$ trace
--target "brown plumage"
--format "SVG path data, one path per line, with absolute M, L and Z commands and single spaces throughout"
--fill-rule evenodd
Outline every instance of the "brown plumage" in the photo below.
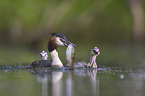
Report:
M 56 43 L 56 36 L 51 36 L 48 43 L 48 48 L 49 52 L 52 52 L 53 50 L 58 48 L 58 45 Z

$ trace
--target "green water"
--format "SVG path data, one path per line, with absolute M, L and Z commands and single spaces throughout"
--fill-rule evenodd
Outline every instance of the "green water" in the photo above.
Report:
M 144 90 L 145 88 L 145 77 L 144 72 L 145 74 L 145 69 L 143 68 L 129 68 L 125 69 L 118 67 L 120 68 L 99 68 L 96 70 L 58 70 L 52 71 L 44 69 L 42 70 L 4 70 L 4 69 L 0 71 L 0 90 L 1 96 L 144 96 L 145 92 Z
M 41 50 L 36 52 L 28 49 L 7 47 L 1 47 L 0 50 L 0 95 L 3 96 L 144 96 L 145 92 L 145 62 L 144 58 L 145 56 L 145 52 L 144 47 L 140 47 L 136 48 L 125 46 L 117 46 L 113 47 L 105 46 L 99 46 L 101 53 L 97 58 L 96 63 L 97 61 L 98 69 L 96 70 L 55 70 L 55 71 L 45 69 L 41 70 L 23 69 L 15 67 L 16 68 L 11 68 L 7 67 L 12 65 L 21 66 L 19 65 L 26 66 L 32 62 L 39 59 L 39 54 Z M 90 50 L 91 46 L 89 47 L 84 46 L 81 47 L 77 46 L 75 53 L 75 62 L 82 61 L 89 62 Z M 61 46 L 58 50 L 60 58 L 65 65 L 66 63 L 65 54 L 64 54 L 66 49 L 64 49 Z M 1 67 L 5 65 L 6 67 Z M 44 50 L 46 49 L 41 49 Z

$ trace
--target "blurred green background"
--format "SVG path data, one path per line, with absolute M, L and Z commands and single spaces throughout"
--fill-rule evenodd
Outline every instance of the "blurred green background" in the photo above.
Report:
M 1 0 L 0 3 L 0 65 L 18 65 L 29 64 L 33 61 L 39 59 L 39 54 L 41 50 L 47 50 L 47 43 L 49 39 L 51 33 L 55 32 L 62 33 L 66 36 L 68 40 L 77 45 L 75 54 L 76 54 L 75 61 L 83 61 L 88 62 L 90 55 L 90 51 L 92 47 L 96 46 L 100 49 L 101 53 L 98 57 L 97 60 L 98 65 L 104 65 L 108 66 L 115 65 L 122 66 L 127 65 L 136 66 L 144 64 L 145 60 L 144 61 L 145 54 L 144 47 L 145 40 L 144 36 L 145 18 L 144 11 L 145 13 L 145 0 L 12 0 Z M 59 47 L 58 49 L 60 57 L 65 65 L 65 53 L 66 47 Z

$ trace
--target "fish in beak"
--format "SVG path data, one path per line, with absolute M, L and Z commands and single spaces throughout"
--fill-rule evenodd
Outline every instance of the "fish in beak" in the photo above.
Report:
M 73 69 L 73 65 L 75 57 L 75 49 L 73 45 L 71 44 L 69 44 L 66 50 L 66 59 L 67 63 L 66 66 L 72 69 Z
M 62 41 L 65 46 L 68 47 L 69 44 L 70 46 L 70 44 L 74 46 L 75 47 L 77 46 L 66 39 L 65 39 Z

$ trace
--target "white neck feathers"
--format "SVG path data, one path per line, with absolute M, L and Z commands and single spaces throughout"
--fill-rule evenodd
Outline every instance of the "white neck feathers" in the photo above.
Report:
M 51 57 L 52 61 L 52 64 L 50 65 L 60 66 L 58 67 L 63 67 L 63 65 L 60 59 L 59 60 L 58 52 L 56 50 L 52 50 L 54 51 L 50 52 Z

